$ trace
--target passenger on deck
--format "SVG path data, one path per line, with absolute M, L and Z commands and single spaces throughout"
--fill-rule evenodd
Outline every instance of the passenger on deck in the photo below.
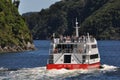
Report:
M 72 36 L 71 39 L 72 42 L 74 42 L 74 36 Z
M 64 36 L 63 41 L 66 42 L 66 36 Z
M 60 35 L 60 41 L 62 44 L 63 40 L 63 35 Z
M 66 38 L 66 42 L 71 42 L 71 40 L 70 36 L 67 36 Z

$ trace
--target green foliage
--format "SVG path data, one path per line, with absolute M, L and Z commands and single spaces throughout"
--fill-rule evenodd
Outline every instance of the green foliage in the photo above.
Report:
M 23 39 L 26 43 L 29 42 L 27 41 L 32 42 L 31 35 L 29 30 L 25 22 L 19 14 L 17 8 L 13 5 L 11 0 L 0 0 L 0 45 L 1 47 L 10 46 L 18 45 L 19 47 L 19 44 L 22 48 L 24 46 Z
M 98 39 L 120 39 L 119 34 L 120 34 L 119 30 L 120 30 L 119 24 L 120 26 L 120 0 L 62 0 L 50 6 L 51 7 L 47 9 L 43 9 L 39 12 L 31 13 L 27 13 L 23 15 L 23 16 L 27 22 L 32 32 L 34 39 L 45 39 L 49 37 L 55 32 L 56 34 L 73 35 L 74 35 L 74 33 L 75 19 L 78 18 L 79 26 L 81 26 L 79 35 L 80 34 L 84 34 L 88 32 L 93 35 Z
M 120 32 L 117 31 L 120 30 L 120 4 L 119 6 L 120 2 L 119 0 L 115 0 L 115 1 L 110 0 L 109 2 L 105 4 L 105 5 L 95 12 L 85 20 L 83 24 L 84 28 L 84 31 L 88 32 L 92 32 L 90 33 L 94 35 L 99 39 L 120 39 L 119 34 L 120 36 Z

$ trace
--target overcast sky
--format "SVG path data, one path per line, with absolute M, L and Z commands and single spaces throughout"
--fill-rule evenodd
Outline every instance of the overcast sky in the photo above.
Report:
M 20 0 L 19 13 L 22 14 L 28 12 L 36 12 L 37 10 L 37 12 L 41 10 L 43 7 L 44 9 L 49 7 L 50 5 L 55 3 L 56 2 L 61 0 Z

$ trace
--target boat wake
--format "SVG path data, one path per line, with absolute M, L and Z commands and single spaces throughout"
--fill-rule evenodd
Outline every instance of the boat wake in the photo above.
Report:
M 50 79 L 59 80 L 64 79 L 69 77 L 78 76 L 83 74 L 87 74 L 96 72 L 97 71 L 99 73 L 104 73 L 110 71 L 114 71 L 119 67 L 113 66 L 112 66 L 104 64 L 105 65 L 102 65 L 104 68 L 97 70 L 99 69 L 95 70 L 81 70 L 83 69 L 77 70 L 65 70 L 67 69 L 55 70 L 56 69 L 52 70 L 46 70 L 46 67 L 39 67 L 33 68 L 29 68 L 17 69 L 19 70 L 15 69 L 16 70 L 12 69 L 14 70 L 10 69 L 0 68 L 0 80 L 52 80 Z

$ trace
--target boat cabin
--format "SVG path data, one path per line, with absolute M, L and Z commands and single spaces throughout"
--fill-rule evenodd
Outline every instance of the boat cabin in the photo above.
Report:
M 76 36 L 60 36 L 59 38 L 55 38 L 55 35 L 53 35 L 53 39 L 51 45 L 49 57 L 48 62 L 47 69 L 63 69 L 61 68 L 70 69 L 82 69 L 95 68 L 99 68 L 100 66 L 100 56 L 98 51 L 97 42 L 95 38 L 91 36 L 90 37 L 88 32 L 87 36 L 85 36 L 84 35 L 79 37 L 78 30 L 79 26 L 78 28 L 78 24 L 76 21 Z

